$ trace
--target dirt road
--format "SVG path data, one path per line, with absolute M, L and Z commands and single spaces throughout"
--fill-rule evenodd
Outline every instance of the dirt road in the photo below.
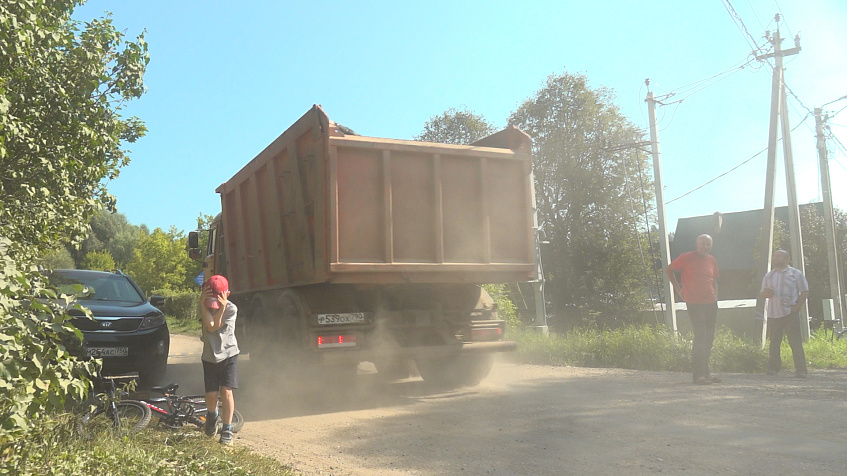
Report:
M 518 365 L 501 362 L 480 386 L 447 392 L 432 391 L 419 378 L 383 383 L 364 364 L 355 383 L 345 383 L 314 376 L 311 390 L 300 391 L 266 379 L 251 378 L 257 371 L 246 358 L 240 363 L 244 378 L 236 400 L 248 423 L 237 436 L 237 443 L 273 457 L 305 474 L 362 475 L 428 475 L 657 474 L 794 474 L 847 474 L 847 371 L 812 371 L 809 380 L 795 379 L 789 372 L 775 377 L 745 374 L 723 374 L 723 384 L 692 386 L 689 374 L 679 373 Z M 189 391 L 203 391 L 197 338 L 173 336 L 169 375 Z

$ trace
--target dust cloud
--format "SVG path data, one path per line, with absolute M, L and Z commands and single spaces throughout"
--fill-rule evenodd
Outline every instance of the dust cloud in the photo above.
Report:
M 421 400 L 473 389 L 498 390 L 502 391 L 521 378 L 512 365 L 500 365 L 497 361 L 490 375 L 478 386 L 451 389 L 435 386 L 423 381 L 412 366 L 407 377 L 391 379 L 379 374 L 373 362 L 360 362 L 355 371 L 350 368 L 336 368 L 316 366 L 309 372 L 291 373 L 278 368 L 262 368 L 250 361 L 249 356 L 239 361 L 239 386 L 236 405 L 248 421 L 261 421 L 360 410 L 409 405 Z

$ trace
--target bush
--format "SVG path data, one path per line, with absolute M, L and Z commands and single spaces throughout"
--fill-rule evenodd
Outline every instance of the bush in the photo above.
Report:
M 618 368 L 663 371 L 691 371 L 691 335 L 680 337 L 674 335 L 662 326 L 639 325 L 604 330 L 588 329 L 574 330 L 563 336 L 552 334 L 547 336 L 514 328 L 512 336 L 518 343 L 518 351 L 514 357 L 521 363 L 591 367 Z M 733 335 L 729 329 L 722 327 L 717 331 L 711 358 L 710 368 L 715 371 L 728 372 L 764 372 L 767 360 L 767 352 L 754 344 Z
M 721 327 L 716 333 L 710 363 L 710 370 L 722 372 L 742 372 L 746 373 L 765 372 L 767 365 L 767 351 L 748 340 L 734 335 L 727 327 Z
M 195 291 L 154 290 L 151 294 L 163 296 L 165 299 L 165 303 L 161 310 L 167 315 L 171 316 L 179 320 L 195 320 L 199 319 L 198 310 L 200 293 Z
M 83 259 L 81 265 L 82 269 L 87 269 L 103 271 L 109 271 L 116 268 L 114 259 L 109 251 L 104 250 L 102 251 L 95 251 L 87 253 Z
M 847 339 L 843 338 L 836 338 L 832 331 L 827 329 L 821 329 L 814 333 L 804 345 L 806 359 L 812 368 L 847 368 Z M 782 345 L 781 354 L 784 368 L 793 368 L 793 360 L 790 348 L 787 343 L 787 339 L 785 339 Z
M 8 254 L 8 241 L 0 237 L 0 389 L 0 455 L 8 454 L 8 446 L 13 439 L 26 437 L 32 422 L 51 412 L 62 409 L 69 400 L 82 400 L 88 392 L 90 377 L 96 373 L 96 361 L 81 361 L 76 357 L 82 353 L 82 333 L 71 324 L 70 318 L 56 301 L 61 301 L 53 290 L 44 287 L 43 276 L 34 269 L 24 272 L 17 270 L 13 261 Z M 78 310 L 86 310 L 77 305 Z
M 516 307 L 508 295 L 506 284 L 487 284 L 482 286 L 485 291 L 489 293 L 497 306 L 499 318 L 505 320 L 509 327 L 519 327 L 521 323 L 516 311 Z

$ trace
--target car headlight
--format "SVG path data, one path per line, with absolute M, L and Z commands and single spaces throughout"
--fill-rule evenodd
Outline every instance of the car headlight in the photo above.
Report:
M 165 316 L 162 314 L 155 314 L 151 315 L 145 316 L 139 328 L 140 329 L 144 329 L 157 327 L 163 325 L 165 322 Z

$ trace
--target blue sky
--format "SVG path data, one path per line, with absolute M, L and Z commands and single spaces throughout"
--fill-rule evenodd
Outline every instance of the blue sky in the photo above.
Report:
M 781 13 L 780 32 L 788 49 L 799 32 L 803 51 L 786 59 L 786 83 L 798 99 L 788 98 L 799 202 L 804 203 L 820 199 L 812 110 L 847 94 L 847 1 L 821 0 L 575 1 L 322 1 L 225 1 L 91 0 L 73 16 L 84 21 L 112 11 L 114 24 L 131 39 L 145 30 L 151 58 L 145 80 L 149 92 L 123 112 L 142 118 L 150 132 L 130 148 L 132 161 L 108 187 L 131 224 L 194 230 L 198 214 L 218 214 L 221 205 L 215 190 L 314 104 L 321 104 L 331 119 L 369 136 L 409 139 L 421 132 L 426 121 L 452 107 L 470 109 L 501 128 L 511 112 L 541 88 L 547 76 L 564 72 L 586 74 L 592 87 L 614 89 L 621 112 L 639 127 L 648 130 L 644 80 L 649 77 L 654 95 L 676 92 L 657 111 L 668 228 L 674 230 L 677 218 L 763 207 L 766 153 L 683 198 L 676 199 L 747 160 L 767 146 L 772 69 L 755 61 L 743 69 L 736 68 L 749 58 L 752 47 L 725 7 L 730 2 L 753 38 L 762 45 L 765 30 L 775 30 L 774 13 Z M 847 99 L 823 107 L 834 115 L 829 126 L 840 142 L 829 141 L 834 204 L 847 211 Z M 786 204 L 784 172 L 780 164 L 776 196 L 777 206 Z

